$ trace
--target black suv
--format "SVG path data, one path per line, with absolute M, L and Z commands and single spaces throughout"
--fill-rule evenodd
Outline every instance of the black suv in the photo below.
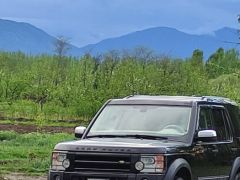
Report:
M 217 97 L 195 97 L 173 96 L 130 96 L 125 98 L 109 100 L 100 110 L 93 119 L 87 129 L 80 126 L 75 129 L 75 136 L 82 139 L 69 142 L 65 142 L 57 144 L 52 154 L 52 162 L 49 174 L 49 180 L 163 180 L 222 179 L 228 179 L 232 180 L 240 179 L 240 120 L 239 109 L 235 102 L 225 98 Z

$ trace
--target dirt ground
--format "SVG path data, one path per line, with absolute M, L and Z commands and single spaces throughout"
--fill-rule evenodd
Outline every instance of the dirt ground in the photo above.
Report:
M 42 132 L 59 133 L 63 132 L 68 133 L 74 133 L 74 128 L 66 127 L 55 127 L 51 126 L 39 127 L 32 125 L 20 125 L 4 124 L 0 124 L 0 131 L 15 131 L 19 133 L 23 133 L 38 132 Z
M 42 177 L 36 176 L 27 176 L 23 174 L 17 173 L 11 173 L 13 174 L 4 175 L 2 178 L 0 175 L 0 180 L 47 180 L 47 177 L 41 176 Z

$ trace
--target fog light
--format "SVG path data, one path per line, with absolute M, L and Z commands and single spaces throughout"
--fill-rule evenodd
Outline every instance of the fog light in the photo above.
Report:
M 65 169 L 69 168 L 70 164 L 70 163 L 69 159 L 64 159 L 62 163 L 62 165 Z
M 136 170 L 140 171 L 144 169 L 144 163 L 140 161 L 139 161 L 135 163 L 135 166 Z
M 58 174 L 56 177 L 55 175 L 55 180 L 61 180 L 61 178 Z

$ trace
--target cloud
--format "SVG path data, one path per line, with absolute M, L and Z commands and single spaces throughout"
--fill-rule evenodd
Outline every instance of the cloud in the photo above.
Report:
M 239 14 L 240 0 L 182 0 L 96 0 L 22 0 L 0 0 L 0 18 L 5 18 L 20 21 L 28 22 L 46 31 L 52 35 L 63 35 L 71 38 L 73 43 L 81 46 L 90 43 L 94 43 L 106 38 L 122 35 L 131 32 L 151 27 L 162 26 L 168 26 L 192 33 L 209 33 L 214 30 L 224 26 L 237 27 L 236 16 Z

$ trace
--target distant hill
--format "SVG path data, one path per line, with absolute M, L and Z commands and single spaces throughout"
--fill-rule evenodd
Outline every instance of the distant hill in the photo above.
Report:
M 42 54 L 40 53 L 53 54 L 54 52 L 54 43 L 57 39 L 55 37 L 51 36 L 42 30 L 30 24 L 26 23 L 12 21 L 8 20 L 4 20 L 0 19 L 0 50 L 7 51 L 21 51 L 30 54 Z M 79 55 L 80 51 L 77 47 L 71 45 L 71 50 L 68 54 L 75 55 Z
M 116 50 L 133 49 L 137 47 L 145 47 L 154 50 L 158 54 L 162 54 L 174 57 L 186 58 L 191 56 L 193 50 L 200 49 L 204 51 L 205 60 L 220 47 L 226 49 L 235 48 L 239 49 L 239 46 L 232 43 L 228 43 L 225 41 L 232 42 L 239 42 L 237 31 L 238 30 L 226 27 L 213 32 L 211 34 L 199 35 L 188 34 L 172 28 L 164 27 L 155 27 L 127 34 L 119 37 L 107 39 L 95 44 L 88 45 L 81 48 L 71 45 L 71 49 L 69 50 L 68 55 L 79 56 L 83 55 L 85 53 L 90 53 L 95 55 L 107 52 L 111 50 Z M 43 53 L 52 54 L 54 53 L 54 48 L 53 44 L 56 39 L 40 29 L 32 25 L 31 24 L 0 19 L 0 50 L 9 51 L 22 51 L 29 54 L 39 54 Z
M 168 55 L 174 57 L 182 57 L 180 58 L 190 57 L 194 49 L 200 49 L 204 51 L 205 58 L 209 57 L 212 53 L 216 51 L 219 47 L 223 47 L 224 49 L 237 48 L 236 44 L 230 43 L 225 42 L 239 42 L 236 29 L 229 28 L 225 27 L 216 31 L 211 34 L 202 35 L 198 35 L 188 34 L 177 30 L 172 28 L 162 27 L 157 27 L 131 33 L 120 37 L 107 39 L 100 42 L 96 44 L 89 45 L 81 48 L 82 52 L 90 52 L 94 54 L 102 53 L 111 50 L 115 49 L 119 50 L 128 49 L 132 49 L 135 47 L 143 46 L 151 49 L 155 51 L 156 53 Z

